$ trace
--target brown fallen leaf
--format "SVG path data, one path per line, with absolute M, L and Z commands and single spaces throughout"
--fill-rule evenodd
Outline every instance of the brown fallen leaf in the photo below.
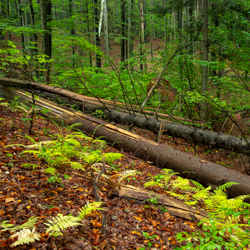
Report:
M 106 246 L 108 242 L 108 240 L 106 238 L 100 245 L 100 249 L 103 250 Z
M 5 203 L 14 202 L 15 202 L 15 199 L 13 197 L 9 197 L 5 199 Z

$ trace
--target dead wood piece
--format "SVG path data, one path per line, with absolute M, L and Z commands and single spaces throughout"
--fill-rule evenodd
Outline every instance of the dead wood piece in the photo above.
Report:
M 160 204 L 165 205 L 172 215 L 191 220 L 197 220 L 206 219 L 207 213 L 206 211 L 198 209 L 195 209 L 180 201 L 169 197 L 165 195 L 153 192 L 143 189 L 128 185 L 124 186 L 125 185 L 122 185 L 119 190 L 119 196 L 124 197 L 136 199 L 145 201 L 151 198 L 157 198 L 157 202 Z
M 107 179 L 107 181 L 101 181 L 99 182 L 107 187 L 111 188 L 112 194 L 115 195 L 122 197 L 130 198 L 138 200 L 145 201 L 151 198 L 157 198 L 158 203 L 162 205 L 165 205 L 172 215 L 182 218 L 192 220 L 199 220 L 207 218 L 207 212 L 203 210 L 197 209 L 199 208 L 195 209 L 194 208 L 188 205 L 183 202 L 173 198 L 171 198 L 166 195 L 161 194 L 150 191 L 140 188 L 129 185 L 123 185 L 115 182 L 110 179 Z M 76 172 L 73 172 L 73 174 L 77 175 L 90 180 L 94 180 L 86 176 Z

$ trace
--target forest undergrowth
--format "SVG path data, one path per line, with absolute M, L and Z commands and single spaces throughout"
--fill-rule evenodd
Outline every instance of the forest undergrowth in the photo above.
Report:
M 228 183 L 213 193 L 198 183 L 179 177 L 177 173 L 167 170 L 163 171 L 147 162 L 142 161 L 132 154 L 121 152 L 105 144 L 101 139 L 73 131 L 69 128 L 63 128 L 51 121 L 39 116 L 35 116 L 32 132 L 29 136 L 30 119 L 24 111 L 20 111 L 17 103 L 6 106 L 0 105 L 0 137 L 1 156 L 0 169 L 1 228 L 0 241 L 1 247 L 5 249 L 136 249 L 211 249 L 248 249 L 249 239 L 249 204 L 244 202 L 244 196 L 234 199 L 227 199 L 224 190 L 235 183 Z M 111 194 L 111 190 L 100 182 L 98 186 L 99 202 L 97 199 L 92 178 L 100 173 L 100 164 L 92 165 L 99 161 L 102 166 L 103 156 L 107 158 L 107 166 L 101 178 L 107 177 L 119 183 L 144 188 L 180 199 L 193 206 L 203 209 L 208 209 L 211 213 L 209 219 L 205 222 L 199 223 L 182 219 L 171 215 L 168 210 L 155 199 L 151 198 L 144 202 L 138 200 L 122 198 Z M 187 145 L 181 145 L 184 149 Z M 224 203 L 218 202 L 217 198 Z M 138 133 L 145 133 L 137 130 Z

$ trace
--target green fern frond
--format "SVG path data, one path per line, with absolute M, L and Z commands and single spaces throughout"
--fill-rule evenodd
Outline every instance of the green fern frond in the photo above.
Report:
M 124 179 L 130 176 L 136 176 L 134 175 L 141 173 L 136 170 L 126 170 L 120 173 L 121 177 L 119 178 L 118 182 L 120 182 Z
M 79 217 L 75 217 L 70 215 L 64 215 L 59 213 L 56 217 L 51 220 L 48 221 L 48 223 L 43 223 L 48 227 L 46 231 L 46 233 L 48 233 L 53 236 L 63 235 L 62 232 L 63 231 L 70 227 L 75 227 L 80 225 L 82 224 L 78 221 L 82 220 Z
M 190 206 L 194 206 L 198 203 L 197 199 L 196 201 L 193 201 L 183 202 Z
M 78 216 L 81 220 L 82 219 L 87 215 L 93 211 L 98 210 L 104 210 L 106 209 L 99 207 L 104 203 L 102 202 L 92 202 L 94 203 L 90 203 L 81 208 Z
M 194 193 L 192 197 L 196 200 L 204 200 L 208 198 L 210 198 L 208 197 L 212 194 L 210 192 L 211 188 L 210 186 L 206 188 L 198 191 L 195 195 Z
M 180 172 L 176 172 L 171 169 L 162 169 L 162 171 L 165 175 L 169 175 L 173 176 L 174 175 L 178 175 L 179 173 Z
M 31 137 L 27 135 L 25 135 L 26 138 L 30 140 L 33 144 L 34 144 L 38 143 Z
M 185 194 L 181 194 L 173 193 L 172 191 L 171 195 L 181 200 L 188 201 L 189 201 L 189 199 Z
M 238 210 L 243 208 L 245 209 L 250 207 L 250 204 L 245 202 L 244 203 L 244 199 L 249 198 L 250 196 L 250 195 L 243 195 L 230 199 L 228 199 L 226 205 L 227 208 L 230 208 L 234 210 Z
M 52 167 L 48 167 L 48 168 L 44 170 L 45 173 L 52 174 L 52 175 L 55 174 L 56 170 L 56 168 Z
M 47 147 L 53 145 L 57 144 L 56 143 L 56 141 L 54 140 L 50 141 L 41 141 L 37 143 L 31 145 L 25 146 L 28 148 L 32 148 L 41 149 L 43 147 Z
M 64 142 L 66 142 L 73 145 L 77 147 L 80 147 L 81 144 L 80 143 L 78 140 L 72 138 L 68 138 L 64 140 L 66 141 Z
M 15 226 L 13 224 L 9 224 L 8 221 L 3 221 L 0 225 L 3 229 L 0 230 L 5 231 L 9 230 L 10 232 L 14 232 L 27 228 L 33 228 L 35 225 L 38 219 L 38 218 L 33 216 L 31 217 L 30 217 L 28 221 L 25 223 L 21 225 Z
M 220 190 L 224 191 L 234 185 L 238 185 L 240 183 L 232 182 L 228 182 L 216 188 L 216 190 Z
M 22 164 L 21 166 L 25 168 L 32 168 L 34 170 L 38 168 L 40 168 L 40 166 L 36 164 L 32 164 L 26 163 L 28 164 Z
M 71 167 L 76 170 L 82 169 L 80 170 L 85 170 L 84 166 L 80 163 L 78 162 L 69 162 Z
M 190 179 L 191 182 L 195 185 L 198 190 L 201 190 L 205 188 L 203 185 L 198 182 L 195 181 Z
M 177 189 L 179 188 L 183 190 L 196 190 L 192 187 L 190 187 L 190 183 L 188 179 L 183 179 L 185 178 L 178 177 L 178 178 L 172 181 L 171 184 L 172 185 L 172 189 Z
M 164 187 L 164 184 L 157 182 L 153 181 L 149 181 L 149 182 L 144 183 L 144 187 L 155 186 Z
M 97 151 L 93 151 L 90 153 L 86 153 L 84 156 L 84 160 L 88 163 L 92 163 L 97 162 L 102 160 L 101 151 L 99 150 L 95 150 Z
M 76 123 L 71 125 L 65 128 L 68 130 L 73 130 L 75 127 L 80 126 L 83 124 L 81 123 Z
M 125 156 L 119 153 L 106 153 L 101 156 L 104 157 L 105 157 L 105 162 L 112 162 L 116 160 L 120 159 Z
M 22 144 L 12 144 L 4 146 L 4 148 L 11 147 L 26 147 L 26 145 Z
M 37 240 L 39 241 L 41 236 L 40 234 L 35 232 L 35 228 L 32 229 L 32 231 L 29 229 L 25 228 L 18 232 L 16 233 L 9 238 L 13 238 L 18 237 L 18 240 L 10 246 L 14 247 L 19 245 L 28 244 L 29 244 L 36 241 Z
M 26 150 L 22 151 L 22 154 L 29 153 L 30 154 L 37 155 L 41 152 L 34 150 Z

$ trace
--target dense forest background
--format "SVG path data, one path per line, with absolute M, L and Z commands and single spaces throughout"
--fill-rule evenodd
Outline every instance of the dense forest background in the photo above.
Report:
M 223 131 L 222 126 L 228 116 L 237 114 L 238 110 L 249 110 L 249 39 L 249 11 L 250 5 L 249 1 L 214 1 L 196 0 L 166 1 L 127 0 L 101 1 L 95 0 L 75 1 L 77 0 L 61 1 L 2 0 L 0 5 L 1 21 L 1 75 L 13 78 L 18 78 L 50 84 L 72 90 L 80 93 L 123 102 L 129 104 L 136 104 L 143 107 L 146 103 L 157 111 L 184 117 L 206 121 L 206 125 L 211 128 Z M 146 96 L 152 85 L 157 84 L 156 94 L 147 101 Z M 165 81 L 157 82 L 159 76 L 164 77 Z M 221 122 L 219 126 L 214 126 L 214 121 L 218 122 L 218 118 Z

